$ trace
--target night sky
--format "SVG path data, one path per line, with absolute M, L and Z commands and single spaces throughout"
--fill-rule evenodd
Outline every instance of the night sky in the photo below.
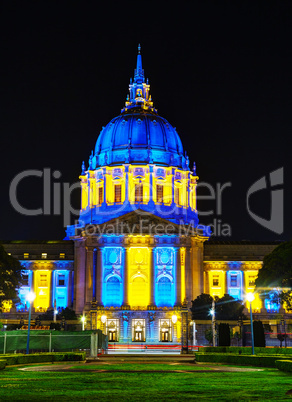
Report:
M 42 171 L 45 167 L 62 172 L 59 180 L 52 177 L 51 200 L 53 205 L 53 183 L 75 183 L 81 171 L 81 164 L 84 159 L 86 164 L 102 127 L 119 114 L 127 96 L 129 80 L 133 75 L 136 61 L 137 45 L 141 42 L 143 66 L 151 87 L 152 98 L 159 114 L 176 127 L 192 165 L 195 160 L 200 182 L 206 182 L 216 189 L 217 183 L 232 183 L 222 193 L 222 214 L 217 213 L 215 200 L 199 201 L 199 211 L 215 210 L 212 215 L 199 217 L 202 223 L 211 225 L 215 221 L 230 225 L 233 235 L 215 237 L 220 240 L 246 240 L 263 241 L 286 240 L 291 239 L 291 129 L 292 57 L 291 48 L 292 26 L 292 3 L 281 1 L 224 1 L 178 2 L 172 7 L 169 2 L 92 2 L 95 6 L 85 2 L 7 2 L 1 2 L 1 106 L 1 159 L 2 163 L 0 240 L 62 239 L 65 235 L 62 215 L 23 216 L 14 210 L 9 200 L 9 187 L 13 178 L 23 171 L 31 169 Z M 259 179 L 282 167 L 284 168 L 284 186 L 278 185 L 278 190 L 284 187 L 284 232 L 279 234 L 267 229 L 252 219 L 246 209 L 246 194 L 249 187 Z M 19 202 L 26 208 L 43 208 L 43 184 L 41 178 L 29 177 L 20 182 L 17 195 Z M 253 195 L 250 200 L 251 211 L 269 220 L 271 206 L 270 187 Z M 76 189 L 72 195 L 74 207 L 80 207 L 80 192 Z M 198 193 L 207 195 L 206 189 L 201 188 Z

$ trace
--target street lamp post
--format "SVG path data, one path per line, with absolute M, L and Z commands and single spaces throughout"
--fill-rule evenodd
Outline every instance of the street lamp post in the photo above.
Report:
M 54 301 L 54 314 L 53 319 L 54 317 L 54 323 L 56 323 L 56 319 L 58 312 L 56 304 L 56 298 Z
M 29 303 L 29 313 L 28 328 L 27 341 L 26 354 L 29 354 L 29 345 L 30 335 L 31 317 L 31 312 L 32 304 L 35 298 L 35 294 L 33 292 L 29 292 L 26 298 Z
M 86 330 L 85 329 L 85 325 L 86 317 L 84 315 L 81 317 L 82 325 L 82 331 Z
M 250 317 L 251 333 L 252 351 L 252 355 L 254 355 L 254 337 L 253 324 L 252 307 L 252 303 L 255 297 L 253 293 L 251 293 L 251 292 L 247 294 L 246 299 L 249 301 L 250 305 Z
M 212 308 L 210 312 L 210 313 L 212 317 L 212 333 L 213 343 L 213 347 L 217 346 L 216 345 L 216 332 L 215 323 L 216 325 L 215 316 L 215 302 L 213 298 L 212 304 Z

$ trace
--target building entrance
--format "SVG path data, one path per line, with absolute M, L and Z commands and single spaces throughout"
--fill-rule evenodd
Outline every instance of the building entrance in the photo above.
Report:
M 170 320 L 166 319 L 161 319 L 159 320 L 160 330 L 160 341 L 163 342 L 170 342 L 172 341 L 171 326 Z
M 146 341 L 145 330 L 145 319 L 133 319 L 132 322 L 132 341 L 135 342 L 144 342 Z
M 116 342 L 119 340 L 118 337 L 118 320 L 116 319 L 112 319 L 114 320 L 107 320 L 107 329 L 108 341 L 111 342 Z

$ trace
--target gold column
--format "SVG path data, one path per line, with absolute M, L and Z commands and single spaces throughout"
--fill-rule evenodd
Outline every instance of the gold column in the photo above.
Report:
M 175 284 L 174 284 L 176 287 L 176 298 L 175 305 L 177 306 L 181 305 L 181 265 L 180 248 L 176 248 L 175 253 L 175 257 L 176 261 L 175 266 L 176 271 L 175 272 Z
M 185 272 L 186 292 L 186 298 L 188 301 L 189 303 L 192 299 L 192 295 L 193 291 L 192 292 L 193 287 L 192 282 L 192 276 L 191 257 L 191 249 L 188 247 L 186 247 L 185 252 Z

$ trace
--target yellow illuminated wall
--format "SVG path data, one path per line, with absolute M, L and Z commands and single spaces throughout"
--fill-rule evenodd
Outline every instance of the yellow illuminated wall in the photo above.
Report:
M 151 250 L 146 247 L 130 247 L 129 251 L 128 272 L 128 285 L 129 303 L 131 307 L 146 307 L 149 305 L 150 295 L 150 283 L 149 279 L 150 257 Z
M 212 297 L 216 296 L 220 297 L 220 298 L 224 296 L 225 292 L 225 278 L 226 272 L 221 270 L 212 270 L 208 272 L 209 276 L 209 293 Z
M 35 306 L 36 311 L 46 311 L 49 306 L 50 308 L 50 297 L 51 271 L 47 270 L 38 270 L 34 272 L 34 289 L 36 296 L 34 303 L 34 308 Z
M 190 190 L 189 188 L 190 194 L 190 206 L 193 210 L 197 210 L 197 205 L 196 192 L 197 180 L 199 179 L 198 176 L 191 176 L 190 183 Z
M 262 303 L 259 294 L 253 292 L 255 291 L 255 279 L 257 278 L 258 274 L 258 270 L 247 270 L 244 272 L 245 282 L 245 292 L 248 293 L 254 293 L 255 296 L 255 298 L 253 302 L 252 303 L 252 310 L 253 312 L 257 312 L 259 313 L 262 307 Z M 249 312 L 250 310 L 250 303 L 246 301 L 246 306 L 248 310 Z
M 87 177 L 86 175 L 82 175 L 78 178 L 80 178 L 81 190 L 81 208 L 82 210 L 87 208 L 88 204 L 88 192 Z

